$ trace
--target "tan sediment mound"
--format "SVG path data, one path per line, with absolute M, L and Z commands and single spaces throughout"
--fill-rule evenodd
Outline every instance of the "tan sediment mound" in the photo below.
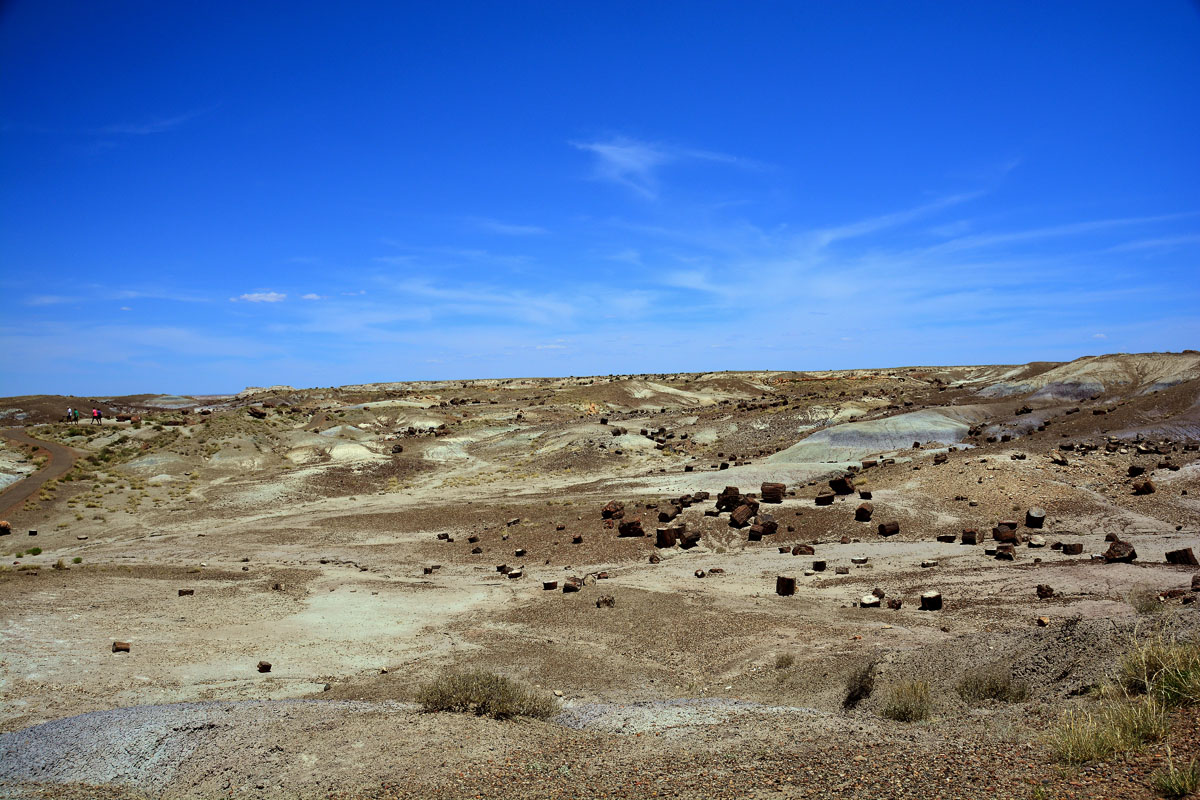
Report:
M 1084 357 L 1032 376 L 1009 378 L 984 388 L 980 394 L 989 398 L 1034 392 L 1031 399 L 1054 400 L 1069 400 L 1084 399 L 1118 390 L 1127 394 L 1143 394 L 1167 388 L 1200 377 L 1200 352 L 1186 351 L 1181 353 L 1116 354 Z

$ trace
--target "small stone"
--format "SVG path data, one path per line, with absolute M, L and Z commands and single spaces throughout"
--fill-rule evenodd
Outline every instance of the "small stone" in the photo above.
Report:
M 118 641 L 114 641 L 111 648 L 113 653 L 117 653 L 121 652 L 128 653 L 131 651 L 131 644 L 128 642 Z
M 1025 522 L 1026 527 L 1039 529 L 1043 527 L 1046 514 L 1044 510 L 1039 507 L 1034 507 L 1027 510 Z
M 1051 621 L 1049 617 L 1045 616 L 1039 616 L 1036 621 L 1037 625 L 1040 627 L 1048 627 Z
M 1039 584 L 1036 589 L 1036 593 L 1039 599 L 1048 599 L 1054 597 L 1055 593 L 1053 588 L 1051 586 L 1044 584 Z
M 178 589 L 178 597 L 190 596 L 194 596 L 194 589 Z
M 1083 544 L 1076 542 L 1074 543 L 1063 543 L 1061 550 L 1064 555 L 1077 556 L 1082 554 L 1083 550 Z
M 878 526 L 878 532 L 880 536 L 888 537 L 897 534 L 900 530 L 899 522 L 893 521 L 891 522 L 883 523 Z
M 271 672 L 272 666 L 271 662 L 263 661 L 259 661 L 257 665 L 257 671 L 260 673 L 267 673 Z
M 867 608 L 876 608 L 880 607 L 880 598 L 872 594 L 864 595 L 860 598 L 860 607 Z
M 796 580 L 794 577 L 782 576 L 777 576 L 776 583 L 776 594 L 783 596 L 791 596 L 795 594 Z

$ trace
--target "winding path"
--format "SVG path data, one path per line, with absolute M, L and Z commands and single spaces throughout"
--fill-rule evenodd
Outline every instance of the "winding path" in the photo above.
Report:
M 0 493 L 0 516 L 7 513 L 33 495 L 49 480 L 60 477 L 70 470 L 79 456 L 77 452 L 70 448 L 56 443 L 34 439 L 19 429 L 0 429 L 0 436 L 15 443 L 36 446 L 49 454 L 48 462 L 38 471 L 11 485 Z

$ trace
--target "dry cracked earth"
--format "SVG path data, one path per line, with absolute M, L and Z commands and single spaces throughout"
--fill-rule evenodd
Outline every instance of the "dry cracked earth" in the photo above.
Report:
M 1167 757 L 1192 758 L 1200 725 L 1195 710 L 1176 711 L 1166 740 L 1108 760 L 1067 768 L 1056 762 L 1048 736 L 1065 712 L 1088 708 L 1132 640 L 1150 630 L 1196 635 L 1195 552 L 1200 549 L 1200 352 L 1100 356 L 1063 364 L 801 372 L 678 374 L 377 384 L 323 389 L 259 388 L 224 397 L 0 398 L 0 421 L 9 434 L 0 453 L 0 513 L 12 531 L 0 537 L 0 797 L 157 798 L 224 797 L 1154 798 L 1147 776 Z M 522 681 L 560 704 L 551 720 L 505 720 L 420 710 L 415 691 L 448 668 L 483 668 Z M 915 679 L 930 686 L 929 718 L 901 723 L 885 714 L 890 687 Z M 1014 702 L 965 700 L 958 688 L 966 675 L 1000 671 L 1027 690 Z M 62 422 L 67 406 L 103 409 L 103 425 Z

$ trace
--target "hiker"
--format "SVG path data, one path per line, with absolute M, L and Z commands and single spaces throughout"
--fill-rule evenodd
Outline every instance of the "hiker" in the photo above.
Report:
M 92 414 L 93 424 L 101 424 L 101 412 L 96 408 L 92 408 Z
M 80 417 L 80 412 L 77 408 L 73 410 L 73 420 L 74 424 L 78 424 Z
M 68 407 L 66 414 L 66 419 L 69 424 L 73 423 L 74 418 L 73 413 L 73 408 Z

